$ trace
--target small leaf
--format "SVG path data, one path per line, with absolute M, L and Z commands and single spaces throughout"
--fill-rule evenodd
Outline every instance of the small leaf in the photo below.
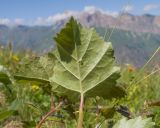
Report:
M 26 103 L 25 103 L 28 107 L 32 109 L 36 115 L 40 115 L 38 116 L 42 115 L 42 112 L 39 107 L 33 104 L 33 103 L 28 102 Z
M 54 63 L 53 58 L 51 53 L 48 53 L 47 55 L 39 57 L 33 58 L 35 59 L 27 60 L 23 60 L 20 69 L 19 67 L 19 71 L 14 75 L 14 78 L 20 82 L 30 82 L 34 84 L 46 83 L 50 83 L 50 81 L 48 81 L 49 78 L 53 71 L 53 69 Z
M 36 124 L 36 122 L 34 121 L 22 121 L 23 125 L 24 128 L 35 128 Z
M 101 109 L 100 107 L 100 112 L 102 115 L 103 116 L 107 119 L 112 118 L 114 115 L 116 111 L 114 107 L 102 107 Z
M 21 100 L 19 99 L 15 99 L 8 108 L 9 110 L 13 110 L 17 111 L 18 110 L 22 107 L 23 103 L 23 102 L 22 98 Z
M 155 123 L 153 123 L 151 118 L 142 119 L 141 117 L 136 117 L 138 118 L 128 120 L 125 118 L 121 119 L 118 123 L 115 124 L 113 128 L 154 128 Z
M 0 114 L 0 121 L 2 121 L 8 118 L 12 115 L 13 115 L 14 111 L 12 110 L 8 110 L 4 111 L 1 111 Z
M 4 67 L 0 65 L 0 83 L 2 83 L 6 85 L 9 84 L 11 84 L 11 81 L 5 68 Z

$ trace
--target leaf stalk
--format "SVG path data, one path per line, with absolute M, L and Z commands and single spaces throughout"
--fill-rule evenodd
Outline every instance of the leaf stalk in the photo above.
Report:
M 82 93 L 81 92 L 81 96 L 79 110 L 79 116 L 77 128 L 83 128 L 83 114 L 84 100 L 84 94 Z
M 58 110 L 60 110 L 58 109 L 62 106 L 63 102 L 60 102 L 57 107 L 52 107 L 50 111 L 43 117 L 37 125 L 36 128 L 41 128 L 42 124 L 44 123 L 47 118 L 48 117 Z

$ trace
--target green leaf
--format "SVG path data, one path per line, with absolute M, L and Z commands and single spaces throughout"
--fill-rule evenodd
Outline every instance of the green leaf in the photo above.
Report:
M 33 110 L 35 114 L 40 116 L 42 113 L 42 112 L 39 107 L 30 102 L 25 103 L 27 106 Z
M 51 53 L 47 53 L 49 54 L 39 57 L 37 57 L 33 59 L 27 60 L 28 59 L 23 60 L 18 72 L 14 75 L 14 78 L 17 80 L 21 82 L 26 82 L 26 81 L 28 82 L 29 81 L 35 84 L 36 82 L 36 84 L 41 83 L 50 83 L 49 78 L 53 71 L 54 62 L 53 59 L 54 58 L 52 54 Z
M 23 63 L 19 71 L 15 76 L 16 80 L 21 80 L 41 82 L 48 83 L 53 86 L 53 91 L 70 98 L 75 99 L 81 93 L 82 93 L 89 97 L 96 96 L 101 96 L 105 98 L 120 97 L 124 96 L 125 92 L 121 86 L 117 86 L 116 81 L 120 76 L 120 68 L 115 65 L 115 61 L 114 52 L 111 43 L 107 42 L 107 43 L 98 35 L 94 29 L 90 29 L 82 28 L 80 24 L 78 24 L 72 17 L 66 25 L 55 38 L 56 42 L 56 48 L 53 52 L 41 57 L 36 58 L 31 61 Z
M 24 104 L 22 99 L 15 99 L 10 105 L 8 108 L 10 110 L 14 110 L 15 111 L 19 110 L 22 106 Z
M 2 83 L 6 85 L 11 83 L 11 81 L 7 72 L 5 68 L 4 67 L 0 65 L 0 83 Z
M 107 119 L 112 118 L 114 116 L 115 112 L 116 112 L 115 107 L 113 107 L 107 106 L 109 107 L 104 107 L 100 108 L 100 112 L 102 115 L 103 116 Z
M 156 123 L 153 123 L 151 118 L 142 119 L 141 117 L 136 117 L 138 118 L 128 120 L 125 118 L 122 119 L 117 123 L 112 127 L 114 128 L 153 128 L 155 124 Z
M 58 92 L 61 92 L 64 88 L 75 93 L 82 93 L 88 96 L 101 96 L 105 98 L 120 97 L 125 95 L 124 91 L 121 87 L 116 85 L 116 81 L 120 76 L 120 68 L 115 65 L 115 61 L 114 52 L 112 46 L 110 42 L 106 42 L 98 35 L 94 29 L 90 29 L 82 28 L 72 17 L 70 20 L 57 36 L 55 37 L 57 48 L 54 52 L 54 55 L 56 59 L 54 67 L 54 71 L 52 76 L 49 80 L 57 85 Z M 74 94 L 67 91 L 67 95 L 69 94 L 73 95 Z
M 4 111 L 1 111 L 0 114 L 0 121 L 2 121 L 10 117 L 14 112 L 13 110 L 8 110 Z

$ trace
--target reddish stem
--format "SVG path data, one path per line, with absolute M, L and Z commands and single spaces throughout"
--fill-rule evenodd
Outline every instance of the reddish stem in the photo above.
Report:
M 43 117 L 37 125 L 36 128 L 41 128 L 42 124 L 44 123 L 48 116 L 49 117 L 51 115 L 60 108 L 63 103 L 61 101 L 58 106 L 56 108 L 52 107 L 50 111 Z
M 84 101 L 84 97 L 83 93 L 81 93 L 81 97 L 79 109 L 79 115 L 78 124 L 77 128 L 83 128 L 83 111 Z

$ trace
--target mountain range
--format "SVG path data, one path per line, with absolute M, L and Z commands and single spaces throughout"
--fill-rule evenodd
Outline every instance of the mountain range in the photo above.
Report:
M 64 12 L 67 16 L 62 19 L 55 21 L 53 25 L 47 26 L 35 26 L 19 25 L 10 27 L 5 25 L 0 25 L 0 44 L 5 46 L 8 42 L 12 42 L 15 50 L 30 49 L 39 53 L 44 53 L 54 48 L 53 36 L 62 28 L 72 14 L 81 24 L 87 27 L 92 27 L 96 28 L 97 32 L 102 36 L 106 35 L 105 38 L 106 41 L 111 41 L 115 50 L 115 55 L 119 64 L 124 64 L 129 63 L 134 65 L 138 67 L 142 66 L 149 58 L 160 45 L 160 16 L 156 16 L 147 14 L 141 15 L 134 15 L 127 13 L 123 13 L 118 16 L 113 16 L 109 15 L 102 11 L 98 10 L 95 10 L 91 12 L 85 12 L 76 13 Z

